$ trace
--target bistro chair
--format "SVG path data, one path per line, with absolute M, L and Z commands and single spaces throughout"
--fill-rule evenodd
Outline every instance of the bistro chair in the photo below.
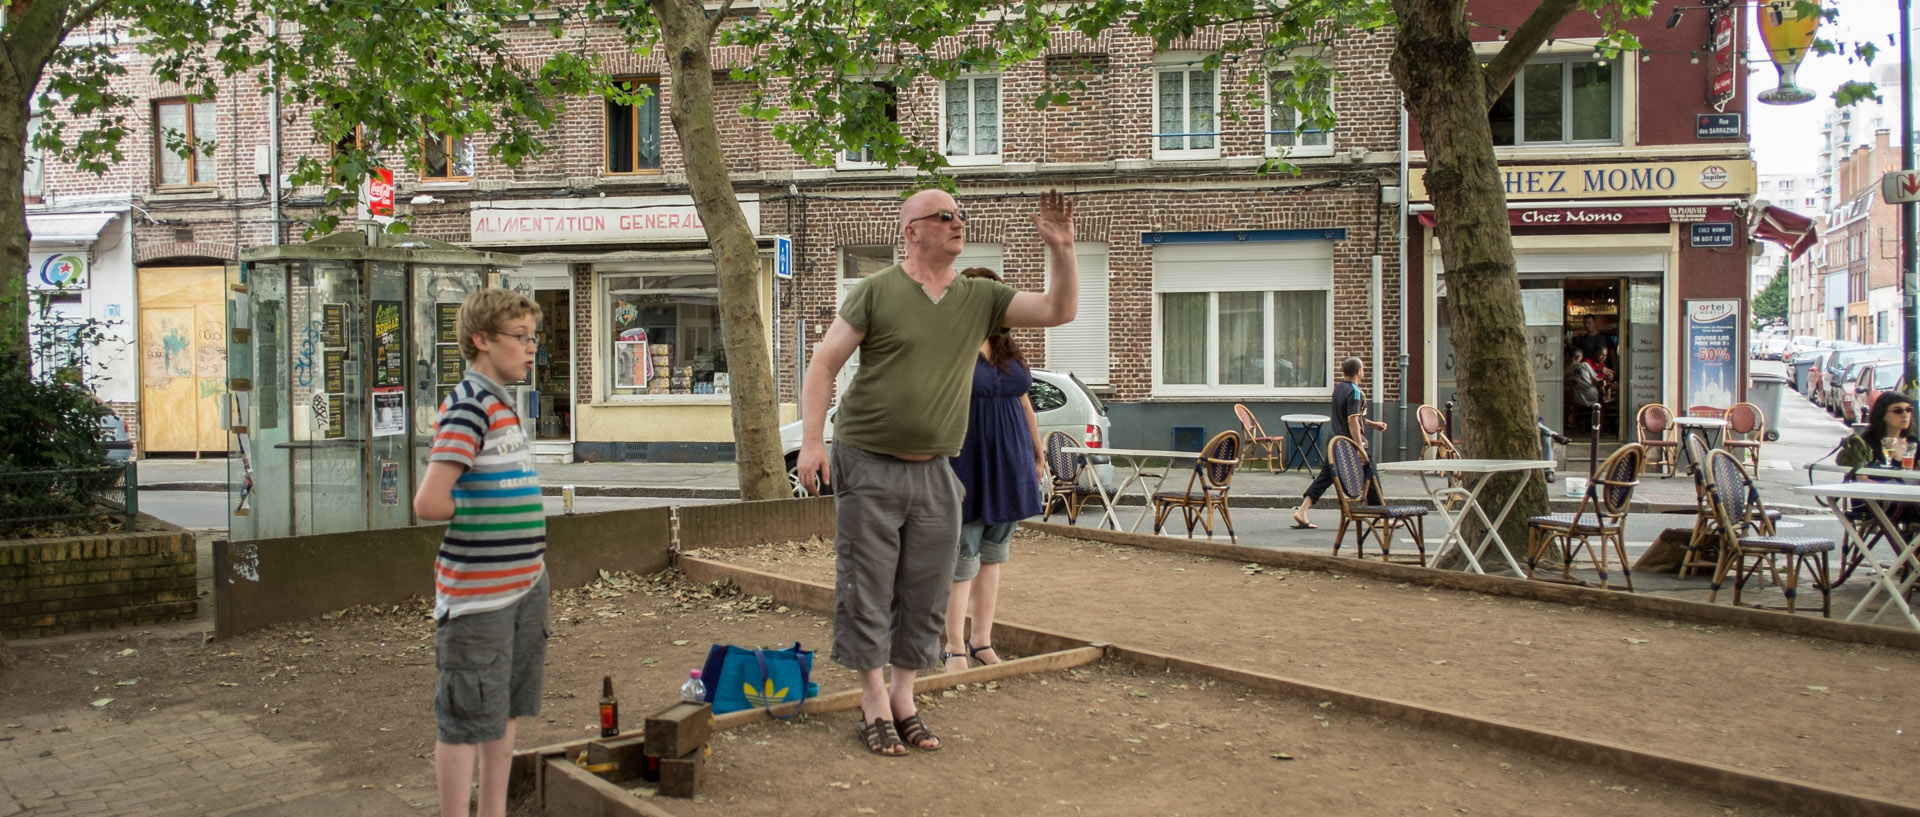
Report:
M 1424 518 L 1430 510 L 1422 505 L 1388 505 L 1381 502 L 1378 479 L 1365 452 L 1350 437 L 1338 436 L 1329 443 L 1328 458 L 1333 467 L 1335 495 L 1341 506 L 1341 520 L 1332 553 L 1337 556 L 1349 524 L 1353 525 L 1356 533 L 1356 557 L 1366 558 L 1366 539 L 1370 536 L 1376 539 L 1383 562 L 1392 562 L 1390 550 L 1395 529 L 1404 530 L 1412 535 L 1418 552 L 1417 559 L 1400 561 L 1425 566 L 1424 537 Z
M 1572 576 L 1572 565 L 1579 551 L 1585 550 L 1594 563 L 1601 589 L 1609 589 L 1609 543 L 1620 560 L 1622 578 L 1628 592 L 1633 592 L 1630 565 L 1624 547 L 1624 529 L 1631 499 L 1646 459 L 1646 450 L 1638 444 L 1630 443 L 1617 450 L 1603 462 L 1589 483 L 1584 496 L 1574 513 L 1539 516 L 1528 519 L 1527 576 L 1531 579 L 1542 556 L 1557 549 L 1563 574 L 1556 581 L 1586 585 Z
M 1109 507 L 1114 493 L 1110 488 L 1104 492 L 1082 482 L 1083 456 L 1066 452 L 1065 448 L 1077 445 L 1076 441 L 1066 432 L 1053 431 L 1046 438 L 1045 455 L 1051 479 L 1043 510 L 1043 522 L 1049 518 L 1057 502 L 1071 523 L 1076 523 L 1078 516 L 1089 501 L 1096 498 L 1102 501 L 1104 507 Z
M 1729 423 L 1721 446 L 1737 457 L 1744 455 L 1750 460 L 1752 470 L 1757 473 L 1759 466 L 1759 452 L 1765 432 L 1765 416 L 1756 405 L 1743 401 L 1731 407 L 1724 417 Z
M 1159 534 L 1168 518 L 1175 509 L 1181 510 L 1190 539 L 1196 522 L 1202 524 L 1210 540 L 1213 534 L 1213 512 L 1217 509 L 1231 541 L 1237 544 L 1229 512 L 1228 495 L 1233 477 L 1239 463 L 1242 444 L 1239 432 L 1228 430 L 1215 435 L 1200 451 L 1185 491 L 1157 491 L 1151 498 L 1154 514 L 1154 533 Z
M 1696 464 L 1688 466 L 1694 480 L 1696 496 L 1696 520 L 1677 575 L 1684 578 L 1696 570 L 1712 571 L 1717 568 L 1720 545 L 1724 536 L 1709 503 L 1713 487 L 1712 473 L 1707 466 L 1709 449 L 1700 435 L 1687 435 L 1685 442 L 1690 460 Z M 1757 503 L 1750 503 L 1751 530 L 1765 536 L 1775 535 L 1775 524 L 1781 517 L 1781 511 Z
M 1277 459 L 1284 466 L 1285 462 L 1284 445 L 1285 437 L 1268 434 L 1250 409 L 1243 404 L 1236 403 L 1233 408 L 1242 426 L 1246 450 L 1241 458 L 1242 462 L 1264 461 L 1270 473 L 1274 473 L 1274 463 Z
M 1671 411 L 1662 404 L 1648 403 L 1640 409 L 1636 419 L 1637 443 L 1647 450 L 1646 467 L 1650 469 L 1655 467 L 1664 468 L 1664 477 L 1672 477 L 1677 469 L 1680 446 L 1674 435 L 1675 428 Z
M 1739 606 L 1745 581 L 1764 565 L 1776 584 L 1783 589 L 1789 614 L 1796 611 L 1799 575 L 1815 558 L 1816 586 L 1822 597 L 1821 616 L 1828 617 L 1831 611 L 1829 565 L 1829 554 L 1836 548 L 1833 539 L 1769 535 L 1764 507 L 1750 477 L 1733 454 L 1717 449 L 1709 452 L 1708 467 L 1712 489 L 1707 497 L 1721 537 L 1718 559 L 1708 601 L 1714 602 L 1729 570 L 1734 572 L 1733 605 Z M 1780 562 L 1784 561 L 1785 573 L 1783 578 Z
M 1461 459 L 1462 455 L 1456 442 L 1447 435 L 1444 418 L 1440 410 L 1431 405 L 1423 404 L 1417 409 L 1416 416 L 1423 438 L 1423 445 L 1419 459 Z M 1424 488 L 1431 495 L 1443 496 L 1448 512 L 1452 510 L 1456 503 L 1463 501 L 1468 493 L 1464 487 L 1464 475 L 1457 472 L 1445 474 L 1447 487 L 1438 493 L 1434 492 L 1428 483 L 1429 475 L 1424 472 L 1418 474 Z

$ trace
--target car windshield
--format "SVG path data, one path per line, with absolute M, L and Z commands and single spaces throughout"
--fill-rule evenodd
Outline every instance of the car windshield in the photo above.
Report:
M 1893 388 L 1897 383 L 1901 372 L 1899 368 L 1889 366 L 1875 369 L 1874 388 L 1883 390 Z

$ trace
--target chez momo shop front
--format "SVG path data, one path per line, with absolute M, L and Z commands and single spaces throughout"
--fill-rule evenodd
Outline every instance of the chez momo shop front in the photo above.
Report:
M 535 454 L 550 461 L 710 461 L 732 459 L 731 382 L 720 323 L 718 278 L 703 227 L 690 196 L 633 197 L 476 202 L 470 214 L 473 247 L 513 247 L 533 279 L 536 299 L 544 312 L 535 375 L 540 417 L 528 419 L 537 428 Z M 758 281 L 763 315 L 771 304 L 771 254 L 764 252 Z M 760 203 L 757 194 L 739 196 L 750 228 L 759 233 Z

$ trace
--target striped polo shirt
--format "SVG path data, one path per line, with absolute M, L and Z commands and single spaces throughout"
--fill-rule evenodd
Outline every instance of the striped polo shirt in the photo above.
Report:
M 540 577 L 544 569 L 545 530 L 544 507 L 527 437 L 502 385 L 471 368 L 442 405 L 429 462 L 454 462 L 466 468 L 451 491 L 455 509 L 435 562 L 436 620 L 499 609 L 516 602 Z

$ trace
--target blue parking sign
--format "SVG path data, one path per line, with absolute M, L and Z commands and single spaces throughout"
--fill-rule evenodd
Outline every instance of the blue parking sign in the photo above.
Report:
M 792 239 L 787 236 L 776 236 L 775 241 L 775 276 L 782 279 L 791 279 L 793 275 L 793 262 Z

